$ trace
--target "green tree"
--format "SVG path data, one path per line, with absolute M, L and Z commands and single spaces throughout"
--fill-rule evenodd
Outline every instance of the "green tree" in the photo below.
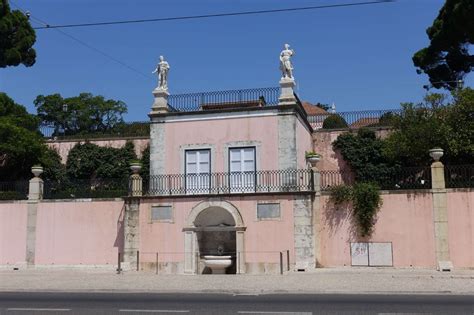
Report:
M 391 179 L 398 169 L 398 165 L 393 162 L 389 162 L 383 153 L 384 141 L 376 136 L 374 131 L 364 128 L 359 128 L 357 134 L 349 133 L 342 133 L 333 143 L 333 148 L 340 150 L 343 157 L 354 173 L 356 182 L 374 182 L 383 185 Z
M 24 179 L 28 179 L 32 177 L 30 170 L 34 164 L 40 164 L 44 166 L 45 170 L 44 178 L 56 178 L 61 176 L 61 165 L 59 156 L 57 152 L 47 147 L 38 130 L 39 119 L 33 115 L 29 114 L 24 107 L 16 103 L 4 93 L 0 93 L 0 178 L 8 180 Z
M 325 129 L 339 129 L 346 128 L 349 126 L 348 125 L 344 118 L 339 115 L 335 114 L 331 114 L 333 115 L 329 115 L 323 122 L 323 124 L 322 128 Z
M 73 179 L 84 179 L 107 178 L 127 179 L 130 173 L 129 165 L 131 161 L 136 159 L 136 155 L 134 150 L 134 146 L 132 142 L 127 142 L 123 148 L 102 147 L 88 142 L 82 144 L 78 143 L 70 150 L 67 161 L 66 168 L 68 178 Z
M 27 18 L 23 13 L 17 10 L 11 11 L 7 0 L 0 0 L 0 68 L 4 68 L 10 66 L 16 66 L 22 64 L 28 67 L 32 66 L 35 62 L 36 58 L 36 52 L 32 47 L 36 40 L 36 35 Z
M 390 161 L 397 162 L 404 166 L 428 166 L 431 160 L 428 154 L 429 150 L 436 147 L 444 148 L 445 152 L 443 160 L 446 164 L 474 164 L 474 89 L 467 88 L 453 93 L 453 101 L 447 102 L 447 97 L 437 94 L 431 94 L 426 97 L 423 103 L 419 104 L 408 103 L 402 105 L 403 110 L 400 116 L 396 116 L 394 120 L 394 132 L 386 139 L 384 147 L 384 155 Z
M 143 151 L 141 160 L 142 166 L 141 175 L 142 177 L 146 177 L 150 175 L 150 145 L 148 145 Z
M 127 112 L 126 104 L 121 101 L 106 99 L 102 96 L 94 96 L 89 93 L 82 93 L 77 97 L 63 98 L 60 94 L 44 95 L 38 95 L 34 102 L 38 115 L 43 123 L 53 126 L 54 129 L 53 136 L 107 132 L 122 125 L 123 123 L 123 114 Z
M 453 89 L 457 87 L 457 82 L 473 69 L 474 65 L 474 56 L 469 53 L 469 45 L 474 44 L 474 2 L 471 0 L 446 0 L 432 26 L 427 29 L 427 34 L 430 40 L 429 46 L 418 51 L 413 57 L 414 64 L 418 69 L 418 73 L 424 73 L 428 75 L 431 83 L 435 88 L 442 88 Z

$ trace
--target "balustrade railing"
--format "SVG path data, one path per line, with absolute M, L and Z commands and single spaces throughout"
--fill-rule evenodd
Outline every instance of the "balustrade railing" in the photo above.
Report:
M 231 173 L 227 172 L 217 173 L 195 174 L 181 174 L 155 175 L 145 178 L 143 186 L 145 195 L 177 195 L 200 194 L 217 194 L 240 193 L 273 192 L 289 192 L 310 191 L 314 190 L 311 170 L 305 169 L 296 170 L 296 168 L 291 170 L 261 171 L 238 173 Z
M 314 129 L 335 129 L 333 126 L 323 126 L 326 119 L 332 116 L 339 116 L 346 125 L 347 126 L 339 125 L 336 129 L 370 127 L 387 127 L 393 125 L 393 119 L 396 115 L 400 115 L 403 111 L 400 109 L 389 109 L 385 110 L 377 110 L 357 111 L 345 112 L 329 113 L 313 115 L 308 115 L 308 120 Z
M 241 108 L 246 106 L 251 107 L 259 106 L 278 105 L 279 87 L 270 87 L 268 88 L 245 89 L 207 92 L 170 95 L 168 101 L 171 111 L 183 112 L 230 108 L 237 107 Z

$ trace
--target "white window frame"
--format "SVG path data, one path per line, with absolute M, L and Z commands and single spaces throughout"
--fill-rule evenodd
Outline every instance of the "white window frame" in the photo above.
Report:
M 228 147 L 228 164 L 229 184 L 230 192 L 236 193 L 247 192 L 254 192 L 256 189 L 256 166 L 256 146 L 246 146 L 244 147 Z M 232 151 L 240 151 L 240 170 L 236 171 L 232 170 L 232 162 L 236 162 L 232 160 Z M 245 157 L 245 151 L 251 149 L 253 154 L 252 156 L 252 160 L 246 160 Z M 253 170 L 247 171 L 245 169 L 246 165 L 244 163 L 249 161 L 253 161 Z
M 210 188 L 211 172 L 211 149 L 207 148 L 200 149 L 188 149 L 184 151 L 184 170 L 185 182 L 186 194 L 204 194 L 208 192 Z M 188 153 L 192 152 L 196 152 L 196 172 L 190 173 L 188 167 L 189 166 L 188 159 Z M 208 172 L 201 172 L 200 168 L 202 163 L 200 158 L 203 152 L 207 152 L 208 156 L 207 164 L 208 166 Z

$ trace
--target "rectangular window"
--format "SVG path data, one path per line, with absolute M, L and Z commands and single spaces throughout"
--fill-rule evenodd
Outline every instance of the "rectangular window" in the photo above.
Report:
M 152 206 L 151 209 L 151 221 L 168 221 L 168 222 L 173 220 L 172 210 L 172 206 L 168 205 L 161 205 L 157 206 Z
M 273 219 L 280 218 L 280 204 L 278 203 L 258 203 L 257 206 L 257 219 Z
M 229 149 L 229 175 L 230 187 L 232 192 L 240 192 L 255 191 L 255 178 L 256 174 L 255 155 L 255 147 L 247 147 L 245 148 L 233 148 Z
M 206 193 L 209 191 L 210 183 L 210 149 L 204 149 L 202 150 L 185 150 L 185 165 L 186 187 L 186 192 L 189 194 L 193 194 Z

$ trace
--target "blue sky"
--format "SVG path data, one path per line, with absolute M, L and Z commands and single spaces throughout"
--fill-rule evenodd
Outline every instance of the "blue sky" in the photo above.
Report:
M 261 15 L 67 29 L 65 31 L 139 71 L 133 71 L 51 29 L 37 31 L 37 62 L 31 69 L 20 66 L 0 70 L 0 90 L 6 92 L 16 101 L 35 113 L 33 101 L 37 95 L 59 93 L 65 97 L 75 96 L 82 92 L 89 92 L 124 101 L 129 108 L 126 120 L 146 120 L 153 100 L 151 92 L 156 85 L 156 77 L 151 74 L 160 54 L 164 55 L 171 67 L 169 78 L 170 94 L 258 87 L 277 86 L 279 79 L 278 56 L 285 42 L 289 43 L 296 53 L 293 60 L 300 98 L 312 102 L 335 103 L 338 111 L 397 108 L 401 102 L 420 101 L 426 92 L 421 86 L 429 81 L 426 76 L 416 74 L 411 58 L 414 52 L 428 44 L 425 29 L 430 26 L 443 4 L 444 0 L 399 0 L 395 3 L 365 6 Z M 126 0 L 11 0 L 18 5 L 30 11 L 32 15 L 53 25 L 97 21 L 164 17 L 356 2 L 358 0 L 241 0 L 237 1 L 209 0 Z M 474 80 L 472 75 L 467 77 L 466 85 L 473 86 Z

